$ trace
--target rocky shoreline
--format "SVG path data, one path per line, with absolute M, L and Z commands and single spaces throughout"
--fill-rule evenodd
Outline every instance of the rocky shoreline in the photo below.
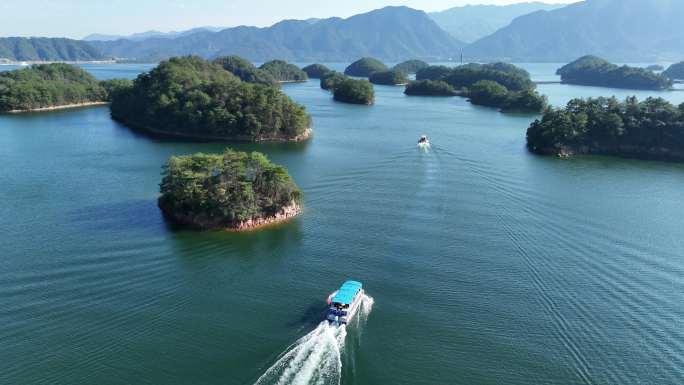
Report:
M 684 152 L 678 151 L 673 151 L 666 148 L 642 148 L 634 146 L 604 147 L 594 147 L 588 146 L 574 147 L 565 146 L 558 148 L 537 148 L 529 150 L 535 154 L 542 155 L 555 156 L 559 158 L 566 159 L 578 155 L 602 155 L 633 159 L 668 161 L 684 161 Z
M 249 143 L 270 142 L 281 143 L 290 142 L 303 142 L 309 139 L 313 132 L 311 127 L 305 129 L 303 133 L 291 138 L 283 137 L 275 137 L 253 138 L 245 136 L 224 137 L 207 135 L 192 135 L 184 133 L 164 131 L 153 129 L 137 123 L 126 120 L 112 114 L 112 119 L 126 126 L 135 131 L 155 137 L 171 139 L 178 139 L 194 141 L 229 142 L 244 142 Z
M 85 103 L 80 103 L 64 105 L 47 107 L 35 108 L 31 109 L 19 110 L 14 110 L 6 111 L 3 113 L 16 114 L 32 112 L 40 112 L 61 110 L 78 108 L 105 105 L 109 104 L 109 102 L 87 102 Z
M 242 232 L 251 231 L 286 222 L 300 214 L 302 211 L 302 207 L 299 203 L 293 202 L 288 206 L 284 207 L 279 212 L 272 216 L 263 218 L 252 218 L 246 221 L 240 222 L 232 226 L 227 227 L 218 225 L 216 222 L 205 216 L 170 212 L 160 201 L 159 206 L 166 217 L 177 224 L 197 229 L 206 230 L 216 230 L 232 232 Z

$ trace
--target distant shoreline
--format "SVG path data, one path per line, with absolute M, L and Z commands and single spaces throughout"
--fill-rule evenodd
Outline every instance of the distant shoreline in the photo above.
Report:
M 37 64 L 52 64 L 56 63 L 75 64 L 115 64 L 118 62 L 115 60 L 108 60 L 86 61 L 32 61 L 20 61 L 0 59 L 0 66 L 27 66 Z

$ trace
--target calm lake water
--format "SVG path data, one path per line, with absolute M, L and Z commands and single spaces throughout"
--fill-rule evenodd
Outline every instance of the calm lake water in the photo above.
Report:
M 314 81 L 284 86 L 285 92 L 305 106 L 314 119 L 315 136 L 307 144 L 231 145 L 239 150 L 258 150 L 287 167 L 305 193 L 305 214 L 286 225 L 248 234 L 178 231 L 167 226 L 156 206 L 161 166 L 170 155 L 221 151 L 227 144 L 162 142 L 138 135 L 110 120 L 107 107 L 0 117 L 0 384 L 252 384 L 296 341 L 317 327 L 325 313 L 325 297 L 347 278 L 360 279 L 375 302 L 365 321 L 349 326 L 341 358 L 341 384 L 684 384 L 684 200 L 684 164 L 587 157 L 564 160 L 533 156 L 524 150 L 525 130 L 535 116 L 500 114 L 493 109 L 471 106 L 465 99 L 405 97 L 400 87 L 376 87 L 377 105 L 370 107 L 339 104 Z M 560 85 L 539 86 L 555 105 L 577 96 L 629 95 L 635 92 Z M 150 66 L 86 65 L 98 78 L 133 77 Z M 302 377 L 331 352 L 309 346 L 291 370 Z M 536 79 L 551 80 L 558 65 L 526 64 Z M 684 102 L 684 92 L 636 92 L 639 97 L 662 96 L 676 103 Z M 433 151 L 419 152 L 414 143 L 423 132 L 432 138 Z M 327 382 L 335 383 L 338 375 L 332 372 Z

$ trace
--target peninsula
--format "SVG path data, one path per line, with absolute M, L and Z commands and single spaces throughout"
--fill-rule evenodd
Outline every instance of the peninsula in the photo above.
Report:
M 635 67 L 625 66 L 618 66 L 598 57 L 592 56 L 584 56 L 564 66 L 557 70 L 557 74 L 561 76 L 562 83 L 569 84 L 642 90 L 663 90 L 671 88 L 673 83 L 668 77 L 655 73 L 651 70 Z

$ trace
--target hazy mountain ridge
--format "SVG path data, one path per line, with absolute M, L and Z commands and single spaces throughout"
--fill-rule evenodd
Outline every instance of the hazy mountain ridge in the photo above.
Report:
M 468 5 L 450 8 L 444 11 L 428 13 L 429 15 L 438 25 L 457 39 L 469 43 L 477 40 L 493 33 L 509 24 L 517 17 L 537 11 L 542 10 L 552 10 L 564 7 L 568 4 L 549 4 L 541 2 L 529 2 L 507 5 Z
M 680 27 L 684 12 L 684 1 L 678 0 L 588 0 L 551 11 L 539 11 L 516 18 L 510 25 L 468 46 L 465 50 L 466 55 L 483 60 L 501 59 L 515 61 L 570 61 L 587 54 L 599 55 L 613 61 L 626 61 L 679 60 L 684 56 L 684 30 Z
M 444 59 L 458 56 L 464 44 L 445 32 L 424 12 L 405 7 L 387 7 L 344 19 L 334 18 L 318 20 L 285 20 L 265 28 L 243 26 L 225 29 L 217 32 L 200 32 L 171 39 L 155 37 L 141 41 L 126 40 L 90 42 L 107 55 L 120 58 L 157 59 L 173 56 L 193 54 L 209 58 L 226 55 L 239 55 L 254 61 L 262 61 L 278 58 L 289 60 L 346 61 L 364 56 L 372 56 L 397 61 L 411 58 Z
M 86 42 L 82 41 L 63 38 L 11 37 L 0 38 L 0 59 L 6 59 L 12 61 L 92 61 L 105 59 L 101 51 Z
M 165 38 L 172 39 L 180 36 L 184 36 L 201 32 L 217 32 L 226 28 L 222 27 L 216 27 L 204 26 L 182 31 L 177 31 L 163 32 L 152 30 L 144 32 L 131 34 L 132 35 L 114 35 L 93 33 L 83 38 L 84 41 L 113 41 L 121 39 L 140 41 L 152 38 Z

